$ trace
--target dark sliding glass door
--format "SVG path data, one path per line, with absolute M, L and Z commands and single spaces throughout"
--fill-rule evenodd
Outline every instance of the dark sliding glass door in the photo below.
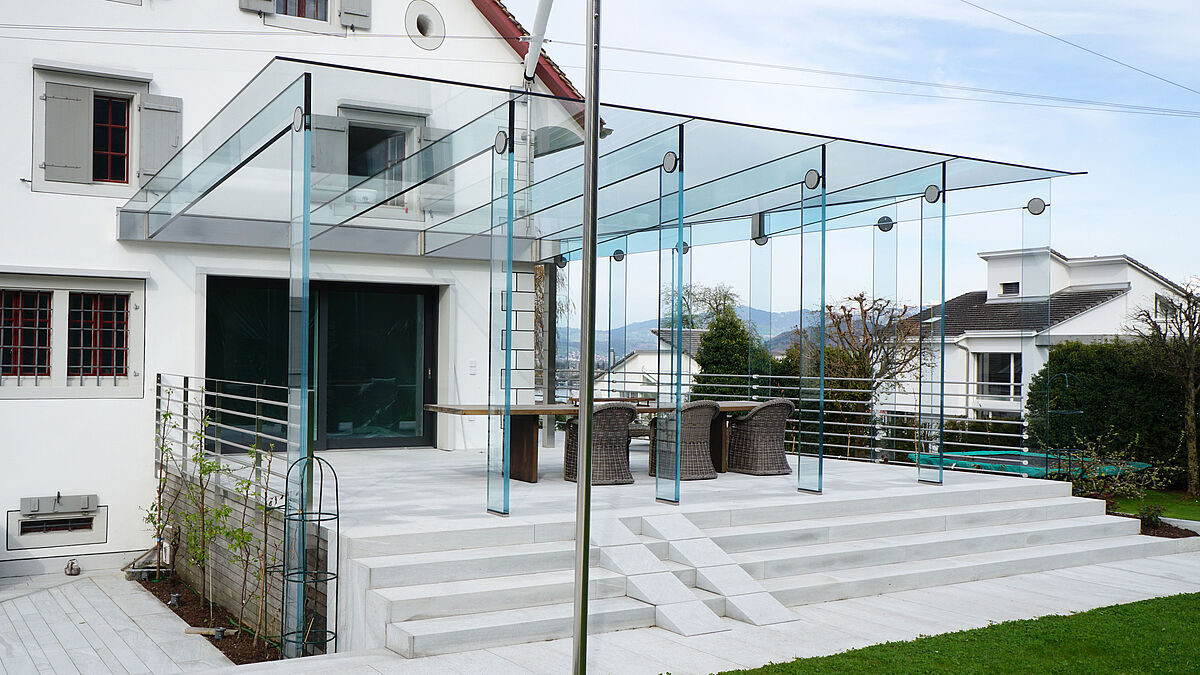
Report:
M 313 282 L 311 292 L 312 372 L 315 418 L 311 430 L 316 449 L 433 445 L 435 416 L 424 411 L 424 404 L 436 401 L 436 351 L 437 291 L 434 287 L 328 282 Z M 267 384 L 282 384 L 286 381 L 287 309 L 286 280 L 210 276 L 208 283 L 206 373 L 209 378 Z

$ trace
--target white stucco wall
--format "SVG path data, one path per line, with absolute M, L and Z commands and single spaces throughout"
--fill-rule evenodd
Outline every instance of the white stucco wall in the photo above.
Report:
M 51 3 L 20 3 L 8 8 L 5 19 L 12 24 L 94 26 L 150 30 L 146 32 L 6 31 L 32 39 L 0 39 L 0 82 L 10 99 L 3 113 L 7 133 L 0 136 L 0 203 L 5 204 L 0 273 L 35 270 L 44 274 L 74 275 L 85 269 L 146 278 L 144 356 L 141 397 L 0 400 L 0 442 L 6 467 L 0 474 L 0 508 L 17 510 L 20 497 L 94 492 L 109 509 L 107 544 L 0 552 L 0 576 L 61 568 L 61 556 L 78 557 L 85 568 L 129 559 L 124 553 L 149 547 L 140 509 L 151 500 L 155 372 L 198 374 L 203 373 L 204 277 L 210 274 L 287 276 L 286 251 L 275 250 L 117 241 L 116 211 L 135 190 L 132 186 L 91 191 L 92 197 L 33 190 L 29 181 L 42 178 L 36 161 L 34 58 L 72 63 L 91 68 L 134 70 L 153 75 L 145 92 L 183 98 L 183 139 L 191 138 L 275 53 L 504 87 L 520 83 L 521 62 L 503 40 L 449 39 L 433 53 L 419 48 L 405 37 L 375 37 L 371 34 L 403 34 L 406 2 L 373 2 L 373 31 L 355 36 L 336 25 L 339 0 L 330 0 L 329 36 L 274 26 L 314 27 L 319 23 L 281 17 L 267 19 L 239 10 L 237 0 L 143 0 L 141 5 L 95 0 L 62 0 Z M 486 262 L 391 256 L 316 253 L 312 259 L 312 279 L 428 284 L 442 287 L 439 335 L 439 401 L 480 401 L 487 397 L 488 269 Z M 495 36 L 495 32 L 468 0 L 434 0 L 451 36 Z M 483 447 L 486 424 L 482 418 L 440 416 L 437 439 L 444 448 Z M 152 29 L 224 30 L 243 33 L 223 35 L 157 32 Z

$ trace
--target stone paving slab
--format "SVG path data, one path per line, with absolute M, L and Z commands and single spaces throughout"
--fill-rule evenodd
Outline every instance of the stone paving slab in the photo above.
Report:
M 11 675 L 30 673 L 82 674 L 200 672 L 229 667 L 233 664 L 202 636 L 184 634 L 185 623 L 136 582 L 126 581 L 120 573 L 108 571 L 77 577 L 50 575 L 42 577 L 15 577 L 0 579 L 0 673 Z
M 723 617 L 727 631 L 688 638 L 656 627 L 600 634 L 589 637 L 589 673 L 709 673 L 738 668 L 751 668 L 801 657 L 826 655 L 896 639 L 910 640 L 920 636 L 971 629 L 1010 619 L 1079 612 L 1105 605 L 1124 603 L 1183 592 L 1200 591 L 1200 551 L 1079 567 L 794 607 L 797 620 L 768 626 L 753 626 Z M 517 674 L 569 672 L 571 661 L 570 638 L 409 660 L 383 649 L 224 669 L 217 671 L 229 675 L 248 673 L 482 673 Z

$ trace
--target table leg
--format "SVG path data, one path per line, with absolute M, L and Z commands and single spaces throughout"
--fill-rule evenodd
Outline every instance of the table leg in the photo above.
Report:
M 533 415 L 510 415 L 510 478 L 530 483 L 536 483 L 538 479 L 538 417 Z
M 716 471 L 720 473 L 727 472 L 727 448 L 728 418 L 725 413 L 720 413 L 713 418 L 710 429 L 710 452 L 713 465 Z

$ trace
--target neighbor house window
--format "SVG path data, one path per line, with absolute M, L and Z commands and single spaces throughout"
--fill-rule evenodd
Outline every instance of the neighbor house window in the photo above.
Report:
M 10 290 L 0 290 L 0 376 L 31 377 L 50 376 L 51 307 L 52 293 L 44 291 Z
M 276 14 L 326 21 L 328 17 L 328 0 L 276 0 Z
M 1000 397 L 1017 397 L 1021 396 L 1022 370 L 1022 355 L 1018 353 L 983 353 L 976 355 L 977 378 L 980 395 Z
M 71 292 L 69 298 L 67 372 L 68 377 L 125 377 L 128 369 L 129 295 L 116 293 L 81 293 Z
M 1005 282 L 1001 284 L 1001 295 L 1015 295 L 1019 294 L 1020 288 L 1019 282 Z
M 129 151 L 129 116 L 130 100 L 125 98 L 95 94 L 93 98 L 92 175 L 94 181 L 101 182 L 126 183 L 128 179 Z
M 380 197 L 395 197 L 386 202 L 389 206 L 405 206 L 405 195 L 399 194 L 403 189 L 403 162 L 406 156 L 411 129 L 350 124 L 348 128 L 348 147 L 347 168 L 353 184 L 361 184 L 382 193 Z
M 1170 297 L 1156 293 L 1154 299 L 1154 312 L 1155 318 L 1162 319 L 1170 318 L 1176 312 L 1176 303 Z

